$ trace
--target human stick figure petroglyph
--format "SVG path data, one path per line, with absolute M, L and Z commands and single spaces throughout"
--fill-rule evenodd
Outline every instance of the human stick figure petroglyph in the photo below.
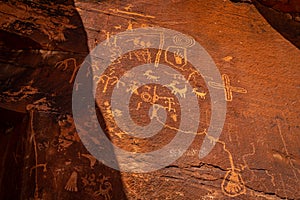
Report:
M 119 79 L 118 78 L 117 76 L 113 76 L 111 77 L 105 74 L 104 74 L 100 76 L 95 75 L 93 78 L 95 81 L 96 79 L 96 82 L 97 86 L 100 81 L 102 81 L 100 82 L 104 84 L 102 92 L 105 93 L 106 93 L 107 89 L 108 86 L 110 81 L 112 82 L 110 84 L 111 86 L 117 83 Z
M 153 89 L 153 94 L 150 94 L 150 91 L 151 87 L 146 87 L 148 88 L 148 92 L 142 92 L 140 95 L 141 99 L 145 102 L 154 105 L 156 104 L 158 100 L 164 100 L 165 106 L 161 106 L 164 108 L 168 110 L 168 111 L 172 111 L 176 112 L 176 109 L 172 106 L 175 105 L 174 98 L 172 97 L 161 96 L 157 95 L 157 86 L 154 86 Z M 137 106 L 137 111 L 140 107 L 142 102 L 139 102 Z

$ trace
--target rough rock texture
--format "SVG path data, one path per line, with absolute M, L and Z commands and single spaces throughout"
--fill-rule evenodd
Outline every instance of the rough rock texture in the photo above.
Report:
M 1 149 L 3 161 L 1 172 L 1 190 L 0 199 L 125 199 L 119 173 L 99 163 L 88 153 L 82 144 L 76 132 L 71 115 L 71 97 L 74 79 L 79 66 L 88 53 L 87 38 L 81 19 L 72 1 L 51 2 L 53 1 L 16 1 L 0 2 L 0 9 L 1 27 L 0 38 L 1 54 L 0 58 L 1 66 L 1 92 L 0 97 L 1 115 L 1 141 L 3 145 Z
M 55 3 L 41 1 L 6 1 L 0 3 L 0 44 L 1 48 L 0 63 L 1 150 L 2 164 L 0 172 L 1 199 L 232 199 L 300 199 L 300 194 L 297 186 L 300 185 L 299 112 L 300 58 L 298 24 L 296 19 L 299 8 L 296 0 L 286 4 L 275 1 L 260 1 L 254 5 L 220 0 L 202 1 L 158 1 L 75 1 L 61 1 Z M 203 89 L 198 98 L 201 111 L 201 118 L 198 123 L 199 127 L 195 141 L 181 158 L 172 164 L 155 172 L 140 174 L 120 172 L 110 169 L 96 160 L 84 147 L 75 129 L 71 111 L 71 94 L 75 75 L 81 63 L 89 51 L 102 41 L 114 42 L 108 39 L 111 35 L 135 28 L 158 26 L 176 30 L 191 36 L 205 48 L 212 57 L 222 75 L 226 90 L 227 110 L 226 121 L 221 136 L 212 152 L 202 160 L 198 158 L 199 148 L 210 122 L 210 99 L 207 88 L 199 74 L 189 83 L 195 87 Z M 116 83 L 103 81 L 99 86 L 98 106 L 103 116 L 98 112 L 100 121 L 115 144 L 129 151 L 142 152 L 160 148 L 170 141 L 179 129 L 175 114 L 171 112 L 164 130 L 148 141 L 128 136 L 116 127 L 112 115 L 117 113 L 111 110 L 107 102 Z M 142 50 L 128 55 L 124 55 L 105 72 L 108 78 L 114 71 L 118 80 L 128 67 L 154 61 L 155 50 L 148 50 L 146 56 Z M 148 110 L 151 104 L 143 103 L 141 109 L 135 109 L 136 103 L 143 100 L 143 93 L 154 90 L 153 84 L 147 88 L 143 86 L 133 93 L 132 114 L 134 120 L 142 125 L 149 123 Z M 160 96 L 173 97 L 178 88 L 170 87 L 162 88 L 158 89 Z M 291 12 L 290 24 L 280 20 Z M 159 62 L 167 64 L 165 57 L 161 56 Z M 188 71 L 180 71 L 185 77 L 189 76 Z M 272 18 L 278 26 L 271 24 Z M 256 6 L 263 15 L 256 10 Z M 284 38 L 288 38 L 293 44 Z

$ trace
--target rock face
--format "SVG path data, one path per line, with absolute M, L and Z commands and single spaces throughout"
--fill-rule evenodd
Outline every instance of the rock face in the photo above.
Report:
M 299 34 L 296 30 L 299 25 L 296 19 L 299 8 L 298 1 L 254 1 L 255 5 L 214 0 L 210 1 L 126 1 L 48 1 L 4 1 L 0 3 L 0 64 L 0 118 L 0 134 L 2 165 L 0 172 L 0 199 L 200 199 L 300 199 L 298 188 L 300 174 L 299 131 L 299 70 L 300 65 Z M 102 42 L 107 45 L 112 63 L 102 75 L 86 76 L 98 80 L 95 108 L 98 120 L 106 134 L 115 145 L 130 152 L 143 153 L 160 149 L 172 141 L 178 132 L 188 135 L 195 134 L 195 139 L 184 153 L 179 146 L 171 151 L 174 155 L 184 154 L 171 164 L 153 172 L 141 173 L 120 172 L 105 165 L 88 152 L 77 131 L 82 129 L 74 123 L 72 112 L 72 91 L 82 89 L 81 83 L 75 81 L 77 73 L 89 52 Z M 178 50 L 175 54 L 151 48 L 151 41 L 142 41 L 140 36 L 133 37 L 131 41 L 125 41 L 144 48 L 122 55 L 118 38 L 112 35 L 142 27 L 163 27 L 187 34 L 195 40 L 185 41 L 174 37 L 176 44 L 165 48 Z M 145 126 L 153 120 L 161 121 L 154 111 L 165 111 L 167 115 L 162 129 L 155 136 L 144 139 L 131 136 L 118 125 L 115 117 L 122 116 L 122 111 L 112 108 L 111 101 L 113 90 L 119 86 L 132 95 L 129 103 L 131 119 L 140 126 Z M 210 87 L 224 91 L 224 99 L 227 103 L 226 119 L 220 139 L 210 139 L 216 145 L 208 155 L 200 159 L 198 153 L 204 138 L 208 134 L 212 116 Z M 206 85 L 203 76 L 195 71 L 186 53 L 187 47 L 199 42 L 210 55 L 218 68 L 223 82 Z M 180 123 L 186 119 L 181 117 L 180 99 L 184 99 L 188 89 L 175 85 L 181 81 L 190 86 L 200 108 L 199 120 L 188 121 L 191 128 L 195 124 L 199 129 L 193 132 L 180 129 Z M 162 86 L 159 81 L 166 75 L 162 71 L 157 74 L 147 71 L 142 75 L 156 84 L 139 85 L 139 78 L 125 73 L 137 66 L 157 62 L 166 65 L 181 74 Z M 288 24 L 278 20 L 287 13 L 292 13 Z M 93 129 L 93 122 L 83 116 L 84 126 Z M 131 82 L 121 82 L 123 75 L 130 77 Z M 131 162 L 134 167 L 145 163 Z M 277 30 L 294 44 L 292 44 L 280 35 Z M 129 119 L 124 119 L 123 125 L 128 123 Z M 269 21 L 277 21 L 277 26 Z M 261 16 L 256 7 L 268 21 Z M 190 109 L 190 115 L 196 114 Z
M 256 7 L 259 11 L 273 27 L 287 39 L 292 43 L 300 49 L 300 3 L 298 0 L 284 1 L 264 0 L 259 0 L 253 2 Z
M 287 13 L 298 13 L 300 12 L 300 8 L 299 1 L 297 0 L 292 0 L 286 1 L 288 0 L 282 0 L 276 1 L 278 0 L 256 0 L 261 3 L 261 4 L 276 10 L 279 11 Z
M 86 34 L 80 17 L 72 1 L 63 1 L 54 3 L 50 1 L 9 1 L 0 3 L 1 39 L 1 91 L 0 98 L 2 127 L 1 138 L 4 147 L 1 151 L 5 169 L 1 169 L 1 199 L 125 199 L 119 173 L 99 163 L 86 151 L 77 134 L 71 116 L 71 95 L 75 76 L 80 64 L 89 52 Z

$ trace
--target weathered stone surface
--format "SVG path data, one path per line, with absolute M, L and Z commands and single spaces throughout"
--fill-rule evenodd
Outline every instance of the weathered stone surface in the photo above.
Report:
M 76 132 L 71 114 L 71 97 L 74 79 L 81 62 L 88 55 L 87 37 L 80 17 L 72 1 L 53 2 L 49 1 L 7 1 L 0 3 L 0 18 L 1 74 L 0 78 L 1 84 L 0 102 L 1 112 L 1 153 L 3 160 L 1 170 L 1 199 L 125 199 L 119 172 L 108 168 L 97 161 L 86 151 Z M 21 120 L 13 119 L 15 115 L 21 116 Z
M 298 190 L 300 172 L 299 125 L 299 72 L 300 54 L 299 49 L 281 36 L 259 13 L 254 5 L 215 0 L 209 1 L 138 1 L 62 1 L 55 4 L 45 1 L 2 2 L 0 6 L 1 30 L 1 72 L 0 76 L 1 86 L 0 94 L 1 122 L 1 140 L 7 148 L 0 151 L 4 158 L 1 172 L 1 191 L 2 199 L 194 199 L 300 199 L 300 194 Z M 169 166 L 154 172 L 140 174 L 120 172 L 106 167 L 89 154 L 81 142 L 75 128 L 71 113 L 71 94 L 74 81 L 74 74 L 89 51 L 112 35 L 130 29 L 149 26 L 153 27 L 158 26 L 176 30 L 191 36 L 205 48 L 212 57 L 222 75 L 226 89 L 227 113 L 225 125 L 221 136 L 212 152 L 202 160 L 198 159 L 198 152 L 210 122 L 210 99 L 207 87 L 198 73 L 189 84 L 204 89 L 198 99 L 202 118 L 197 122 L 189 122 L 199 124 L 197 136 L 193 143 L 181 158 Z M 115 144 L 129 151 L 138 152 L 150 151 L 160 148 L 172 140 L 180 123 L 171 111 L 164 130 L 149 140 L 130 137 L 116 126 L 109 103 L 111 93 L 117 82 L 106 84 L 104 80 L 98 87 L 97 102 L 107 128 L 107 133 Z M 105 75 L 109 76 L 112 71 L 118 80 L 129 67 L 154 61 L 155 51 L 149 50 L 150 59 L 145 58 L 143 52 L 139 51 L 123 56 L 106 71 Z M 142 93 L 153 91 L 154 86 L 150 84 L 150 88 L 140 87 L 133 95 L 131 117 L 142 126 L 150 122 L 148 114 L 151 103 L 144 103 Z M 292 0 L 289 5 L 267 1 L 259 1 L 264 5 L 271 7 L 271 12 L 300 12 Z M 19 182 L 11 179 L 8 175 L 10 163 L 18 171 Z M 166 97 L 172 97 L 172 87 L 160 87 L 157 93 Z M 12 187 L 16 182 L 20 193 L 20 197 L 4 186 L 6 182 Z M 288 32 L 294 44 L 299 45 L 299 34 L 295 32 Z M 291 30 L 299 25 L 293 18 L 293 23 L 280 25 Z M 6 156 L 10 152 L 15 152 L 17 163 Z M 136 102 L 142 102 L 141 109 L 136 109 Z M 169 64 L 162 55 L 159 62 Z M 16 140 L 21 135 L 15 145 L 7 135 Z M 10 122 L 14 116 L 18 116 L 14 124 Z M 189 73 L 178 70 L 187 78 Z M 260 9 L 268 9 L 258 4 L 254 4 Z M 268 20 L 273 18 L 269 15 L 264 15 Z M 175 109 L 179 108 L 177 100 Z

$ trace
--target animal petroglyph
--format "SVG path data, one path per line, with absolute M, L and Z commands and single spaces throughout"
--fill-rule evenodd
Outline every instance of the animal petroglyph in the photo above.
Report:
M 176 87 L 177 84 L 178 86 L 179 82 L 177 81 L 173 81 L 169 84 L 163 85 L 172 89 L 172 93 L 176 95 L 179 94 L 181 98 L 182 96 L 184 99 L 187 91 L 187 87 L 185 84 L 184 88 L 180 88 L 182 89 Z
M 161 77 L 158 76 L 154 76 L 153 74 L 153 71 L 152 70 L 148 70 L 142 75 L 144 75 L 148 78 L 147 79 L 155 81 L 159 81 L 157 80 Z
M 196 94 L 197 97 L 203 99 L 207 98 L 206 97 L 207 92 L 206 94 L 206 92 L 200 92 L 199 93 L 198 88 L 193 88 L 192 92 L 195 94 Z

